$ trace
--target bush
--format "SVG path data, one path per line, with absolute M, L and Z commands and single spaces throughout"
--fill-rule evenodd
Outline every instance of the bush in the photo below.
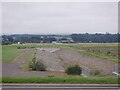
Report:
M 93 70 L 95 71 L 91 71 L 90 74 L 94 76 L 101 76 L 101 71 L 99 70 Z
M 29 63 L 29 66 L 30 70 L 37 71 L 46 71 L 46 67 L 45 66 L 42 62 L 36 61 L 36 59 L 35 57 L 32 61 L 32 62 Z
M 27 47 L 17 47 L 17 49 L 25 49 Z
M 73 75 L 80 75 L 82 72 L 82 68 L 80 66 L 76 65 L 68 67 L 65 71 L 65 73 Z
M 100 75 L 101 71 L 100 73 L 100 70 L 95 70 L 94 75 Z
M 22 49 L 19 47 L 17 47 L 17 49 Z
M 29 47 L 32 48 L 36 48 L 34 47 Z

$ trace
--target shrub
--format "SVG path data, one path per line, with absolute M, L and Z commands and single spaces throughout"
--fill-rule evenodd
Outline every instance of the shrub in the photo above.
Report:
M 17 49 L 22 49 L 19 47 L 17 47 Z
M 82 68 L 80 66 L 76 65 L 72 66 L 69 66 L 65 71 L 65 73 L 73 75 L 80 75 L 82 72 Z
M 32 48 L 36 48 L 34 47 L 29 47 Z
M 46 70 L 46 66 L 41 62 L 35 60 L 37 59 L 35 57 L 32 61 L 32 62 L 29 63 L 29 66 L 30 70 L 37 71 L 45 71 Z
M 90 72 L 91 75 L 96 76 L 100 76 L 101 75 L 101 71 L 100 70 L 97 70 Z
M 100 75 L 101 71 L 100 73 L 100 70 L 95 70 L 94 75 Z
M 25 49 L 27 47 L 17 47 L 17 49 Z

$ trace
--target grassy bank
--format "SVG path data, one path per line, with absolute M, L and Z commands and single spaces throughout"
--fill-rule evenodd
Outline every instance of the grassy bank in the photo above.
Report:
M 2 83 L 45 83 L 50 84 L 48 83 L 59 84 L 59 83 L 66 84 L 118 84 L 118 78 L 110 77 L 89 77 L 85 78 L 81 77 L 47 77 L 41 78 L 43 77 L 39 78 L 41 77 L 3 77 L 2 79 Z

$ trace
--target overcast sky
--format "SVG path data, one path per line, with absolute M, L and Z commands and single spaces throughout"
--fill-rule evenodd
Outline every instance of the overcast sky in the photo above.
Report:
M 112 2 L 81 2 L 77 3 L 70 2 L 72 3 L 64 2 L 53 2 L 49 3 L 39 2 L 25 2 L 10 2 L 12 3 L 4 2 L 2 5 L 2 31 L 3 29 L 2 33 L 5 34 L 48 34 L 67 33 L 87 33 L 85 32 L 92 33 L 104 33 L 108 32 L 113 33 L 117 33 L 118 31 L 118 3 Z

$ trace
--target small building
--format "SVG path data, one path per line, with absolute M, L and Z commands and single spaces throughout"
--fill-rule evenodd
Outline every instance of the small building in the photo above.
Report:
M 17 44 L 21 44 L 19 41 Z
M 56 41 L 52 41 L 52 44 L 56 44 L 57 42 Z

